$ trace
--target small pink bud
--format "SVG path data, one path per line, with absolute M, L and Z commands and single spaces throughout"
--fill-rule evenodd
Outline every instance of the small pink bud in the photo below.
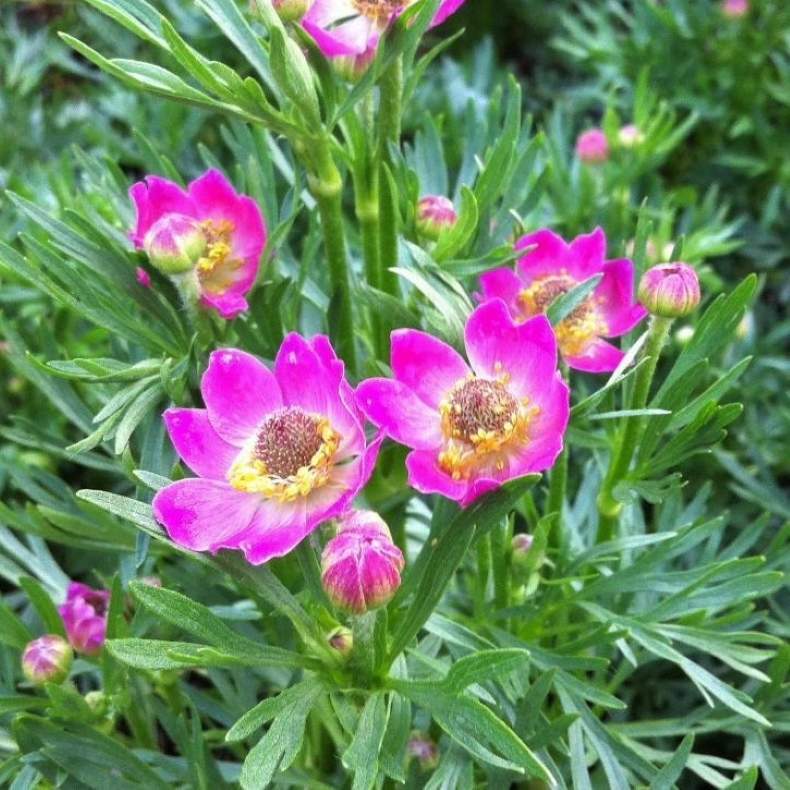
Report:
M 89 654 L 99 653 L 103 645 L 106 629 L 106 617 L 110 594 L 108 590 L 96 590 L 79 583 L 71 583 L 67 589 L 66 601 L 58 609 L 64 624 L 68 639 L 74 649 Z
M 693 268 L 685 263 L 674 262 L 654 266 L 645 271 L 639 284 L 638 293 L 639 300 L 652 315 L 668 318 L 676 318 L 686 316 L 696 308 L 700 300 L 700 290 L 697 275 Z
M 360 614 L 388 603 L 400 584 L 400 573 L 404 564 L 404 558 L 399 548 L 393 543 L 386 523 L 373 511 L 351 511 L 339 519 L 338 534 L 328 542 L 323 551 L 321 562 L 323 586 L 330 600 L 339 608 L 353 614 Z
M 607 161 L 609 154 L 609 145 L 603 130 L 596 128 L 583 131 L 578 137 L 575 146 L 575 152 L 580 161 L 587 163 L 601 163 Z
M 447 197 L 430 195 L 419 199 L 416 206 L 415 222 L 418 233 L 423 237 L 429 240 L 434 241 L 438 239 L 442 232 L 453 227 L 457 220 L 457 214 L 452 203 Z
M 617 142 L 624 148 L 633 148 L 644 142 L 644 135 L 635 124 L 626 124 L 619 129 L 617 135 Z
M 207 239 L 202 227 L 195 219 L 179 213 L 168 213 L 159 218 L 149 229 L 144 238 L 144 247 L 152 265 L 166 275 L 180 274 L 189 271 L 195 267 L 207 249 Z
M 734 18 L 741 17 L 747 14 L 749 9 L 748 0 L 723 0 L 721 7 L 723 15 L 730 18 Z
M 514 556 L 525 556 L 530 552 L 534 540 L 533 536 L 526 533 L 516 533 L 512 539 L 512 548 Z
M 46 683 L 60 684 L 67 678 L 73 659 L 73 651 L 71 645 L 61 636 L 51 634 L 42 636 L 30 642 L 25 648 L 22 655 L 22 670 L 26 678 L 34 685 L 42 685 Z
M 144 269 L 140 267 L 137 267 L 135 273 L 137 281 L 142 287 L 147 288 L 151 288 L 151 282 L 149 273 Z
M 353 647 L 353 636 L 350 629 L 343 626 L 339 626 L 331 631 L 327 637 L 327 642 L 332 649 L 345 656 L 349 655 Z
M 436 744 L 427 735 L 417 732 L 412 732 L 407 742 L 407 755 L 411 758 L 417 758 L 423 770 L 431 770 L 438 765 L 439 754 Z

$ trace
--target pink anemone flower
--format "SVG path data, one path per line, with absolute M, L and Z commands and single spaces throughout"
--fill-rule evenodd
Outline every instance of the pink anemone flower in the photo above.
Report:
M 68 585 L 65 602 L 57 608 L 62 619 L 68 640 L 75 649 L 88 654 L 95 654 L 100 651 L 104 643 L 110 594 L 109 590 L 96 590 L 77 582 L 73 582 Z
M 515 249 L 526 251 L 518 260 L 515 269 L 499 268 L 481 275 L 482 301 L 496 298 L 504 300 L 516 321 L 522 321 L 545 312 L 554 300 L 597 273 L 603 275 L 596 288 L 555 327 L 558 346 L 564 361 L 571 368 L 594 373 L 614 370 L 623 358 L 623 352 L 602 338 L 619 337 L 629 331 L 646 316 L 646 309 L 633 298 L 634 272 L 632 261 L 625 259 L 604 261 L 606 244 L 603 232 L 599 228 L 589 234 L 579 236 L 569 244 L 552 232 L 545 229 L 523 236 L 516 242 Z
M 152 502 L 154 515 L 177 544 L 196 551 L 215 552 L 222 548 L 241 549 L 249 562 L 256 565 L 289 552 L 320 523 L 341 513 L 369 478 L 380 442 L 379 438 L 366 447 L 363 418 L 354 402 L 353 391 L 344 378 L 343 363 L 337 359 L 326 337 L 318 336 L 309 341 L 294 333 L 286 337 L 274 361 L 273 371 L 251 355 L 235 349 L 214 350 L 200 384 L 205 408 L 170 408 L 163 416 L 172 442 L 184 462 L 198 477 L 183 478 L 159 491 Z
M 357 389 L 358 402 L 368 418 L 396 441 L 413 449 L 406 459 L 409 484 L 422 493 L 439 493 L 464 507 L 479 496 L 513 478 L 549 468 L 561 450 L 569 413 L 569 392 L 557 368 L 557 346 L 551 326 L 544 315 L 519 323 L 513 320 L 502 300 L 492 300 L 474 309 L 465 325 L 465 347 L 469 362 L 443 342 L 423 332 L 408 329 L 393 331 L 391 346 L 392 379 L 374 378 L 362 382 Z
M 302 26 L 314 40 L 321 51 L 327 57 L 358 56 L 374 52 L 380 37 L 390 24 L 407 8 L 420 0 L 314 0 L 302 20 Z M 461 6 L 464 0 L 442 0 L 431 23 L 431 27 L 438 25 Z
M 205 236 L 204 251 L 196 259 L 193 271 L 201 303 L 207 307 L 216 310 L 223 319 L 233 318 L 248 307 L 244 294 L 250 289 L 257 275 L 260 257 L 266 241 L 266 230 L 259 208 L 252 198 L 238 194 L 219 171 L 211 169 L 189 184 L 186 191 L 174 183 L 157 176 L 150 176 L 130 188 L 129 193 L 136 207 L 136 225 L 129 235 L 136 248 L 147 249 L 152 241 L 166 234 L 172 226 L 191 227 Z

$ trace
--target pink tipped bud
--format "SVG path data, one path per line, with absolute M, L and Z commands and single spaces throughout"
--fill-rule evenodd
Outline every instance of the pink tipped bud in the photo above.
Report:
M 723 0 L 721 7 L 723 15 L 730 18 L 734 18 L 741 17 L 747 14 L 749 9 L 748 0 Z
M 417 732 L 412 732 L 409 737 L 407 743 L 407 755 L 411 758 L 415 758 L 420 762 L 420 767 L 424 770 L 432 770 L 438 765 L 439 755 L 436 744 L 427 735 Z
M 516 533 L 512 539 L 512 547 L 514 559 L 526 557 L 529 553 L 532 547 L 534 540 L 533 536 L 525 533 Z
M 67 678 L 73 659 L 73 651 L 71 646 L 62 636 L 52 635 L 44 635 L 30 642 L 25 648 L 22 655 L 22 670 L 25 677 L 34 685 L 42 685 L 46 683 L 60 684 Z
M 685 263 L 674 262 L 654 266 L 648 269 L 641 278 L 638 290 L 638 299 L 652 315 L 669 318 L 676 318 L 686 316 L 696 308 L 700 300 L 700 291 L 698 279 L 695 270 Z
M 136 279 L 139 284 L 143 287 L 147 289 L 151 287 L 151 282 L 149 273 L 144 269 L 140 267 L 137 267 L 135 273 Z
M 417 200 L 415 222 L 418 233 L 423 237 L 434 242 L 440 236 L 442 232 L 453 227 L 457 220 L 457 214 L 452 203 L 447 197 L 430 195 Z
M 328 542 L 323 552 L 321 562 L 323 586 L 329 598 L 338 608 L 354 614 L 361 614 L 385 604 L 390 600 L 400 584 L 400 573 L 404 564 L 404 558 L 399 548 L 393 543 L 386 523 L 373 511 L 352 511 L 340 518 L 338 534 Z
M 107 624 L 106 617 L 110 594 L 108 590 L 96 590 L 79 583 L 72 583 L 68 586 L 66 600 L 58 609 L 64 624 L 68 639 L 74 649 L 89 654 L 97 654 L 103 646 Z
M 628 124 L 623 126 L 618 130 L 617 137 L 617 141 L 620 146 L 624 148 L 633 148 L 641 144 L 645 139 L 644 135 L 635 124 Z
M 301 20 L 307 11 L 310 5 L 310 0 L 272 0 L 272 4 L 277 14 L 283 22 L 295 22 Z
M 331 631 L 327 637 L 327 641 L 330 647 L 341 655 L 346 656 L 350 654 L 353 647 L 353 636 L 350 629 L 343 626 L 339 626 Z
M 601 163 L 607 161 L 609 154 L 609 145 L 606 137 L 603 131 L 596 128 L 583 131 L 578 137 L 575 146 L 575 152 L 580 161 L 587 163 Z
M 169 275 L 179 274 L 192 270 L 204 254 L 207 247 L 206 236 L 200 224 L 193 218 L 177 213 L 170 213 L 164 215 L 153 224 L 146 234 L 144 240 L 144 248 L 153 266 L 163 273 Z

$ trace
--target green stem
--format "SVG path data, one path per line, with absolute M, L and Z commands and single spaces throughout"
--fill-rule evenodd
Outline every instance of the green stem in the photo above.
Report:
M 625 417 L 622 432 L 613 450 L 608 468 L 597 499 L 598 509 L 600 514 L 597 539 L 598 543 L 610 540 L 614 537 L 616 523 L 622 504 L 613 497 L 612 490 L 624 478 L 628 471 L 644 427 L 644 416 L 638 415 Z M 661 350 L 668 335 L 672 319 L 653 316 L 650 321 L 647 339 L 640 356 L 642 362 L 636 372 L 631 401 L 628 405 L 629 410 L 640 410 L 645 408 Z
M 486 603 L 487 599 L 488 583 L 490 575 L 492 554 L 491 547 L 490 534 L 486 533 L 477 540 L 477 570 L 475 588 L 474 613 L 475 619 L 479 622 L 484 622 L 486 615 Z
M 362 686 L 373 674 L 377 664 L 375 637 L 377 610 L 372 610 L 355 616 L 351 617 L 351 627 L 353 640 L 352 666 L 362 674 Z
M 314 171 L 308 174 L 308 186 L 318 206 L 333 299 L 336 300 L 337 320 L 328 322 L 330 338 L 336 351 L 350 369 L 356 373 L 356 358 L 354 340 L 353 308 L 350 273 L 346 251 L 342 209 L 342 177 L 330 153 L 328 140 L 322 139 L 316 142 L 315 150 L 311 152 Z

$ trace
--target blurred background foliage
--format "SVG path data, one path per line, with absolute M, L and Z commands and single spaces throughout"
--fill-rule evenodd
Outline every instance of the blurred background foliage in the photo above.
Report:
M 709 375 L 715 379 L 746 355 L 754 359 L 738 386 L 744 410 L 718 451 L 685 462 L 688 498 L 715 496 L 716 510 L 729 513 L 718 541 L 768 554 L 769 568 L 787 572 L 787 557 L 771 552 L 790 517 L 789 280 L 785 275 L 790 255 L 790 162 L 786 154 L 790 115 L 790 6 L 783 0 L 752 0 L 747 17 L 726 18 L 717 0 L 470 0 L 434 36 L 463 31 L 419 85 L 404 119 L 404 163 L 419 177 L 413 192 L 444 191 L 458 200 L 505 124 L 507 104 L 516 96 L 532 121 L 520 128 L 516 152 L 524 165 L 518 178 L 489 206 L 463 261 L 447 264 L 460 277 L 492 264 L 485 256 L 520 232 L 547 225 L 568 238 L 603 225 L 612 258 L 633 250 L 640 214 L 650 231 L 633 253 L 640 267 L 673 256 L 696 264 L 707 300 L 733 290 L 749 272 L 759 272 L 758 297 Z M 248 161 L 253 151 L 269 171 L 292 176 L 287 154 L 269 139 L 201 110 L 130 91 L 83 60 L 57 37 L 60 30 L 117 57 L 152 58 L 144 43 L 80 2 L 5 2 L 0 7 L 0 241 L 21 253 L 20 233 L 36 241 L 51 233 L 7 195 L 11 192 L 68 225 L 76 207 L 115 237 L 120 249 L 133 214 L 125 192 L 134 181 L 153 171 L 190 180 L 212 164 L 219 164 L 266 207 L 267 222 L 278 234 L 277 273 L 260 286 L 258 299 L 277 287 L 280 309 L 265 326 L 241 322 L 237 330 L 249 349 L 265 355 L 288 327 L 310 326 L 325 307 L 312 266 L 320 240 L 310 219 L 299 213 L 302 197 L 298 180 L 267 197 Z M 53 592 L 63 585 L 62 574 L 115 573 L 114 551 L 131 564 L 148 546 L 125 521 L 112 522 L 72 494 L 82 487 L 135 491 L 134 468 L 166 470 L 169 459 L 154 456 L 162 442 L 157 407 L 167 403 L 167 385 L 155 390 L 135 439 L 112 445 L 125 413 L 112 401 L 118 390 L 111 376 L 53 378 L 41 362 L 82 358 L 145 359 L 146 354 L 120 334 L 88 322 L 5 268 L 0 281 L 0 436 L 0 514 L 7 557 L 0 554 L 3 591 L 28 572 Z M 164 0 L 156 4 L 198 48 L 246 73 L 238 54 L 188 0 Z M 667 698 L 684 692 L 671 664 L 666 671 L 634 685 L 633 709 L 656 717 L 672 707 Z M 611 146 L 608 161 L 593 166 L 580 162 L 573 149 L 579 133 L 594 126 L 603 129 Z M 788 590 L 783 587 L 760 600 L 776 637 L 790 636 Z M 790 702 L 776 688 L 763 693 L 766 712 L 786 734 Z M 115 404 L 119 419 L 79 455 L 65 449 L 98 430 L 92 416 L 103 409 L 111 418 Z M 693 319 L 678 330 L 663 364 L 668 368 L 694 329 Z M 643 137 L 634 147 L 618 144 L 618 131 L 634 123 Z M 182 591 L 204 589 L 204 574 L 178 576 Z M 197 368 L 180 371 L 184 386 L 195 386 Z M 298 244 L 283 237 L 294 223 L 302 230 Z M 790 770 L 790 756 L 774 743 L 780 764 Z M 125 476 L 119 476 L 116 452 L 122 456 Z M 667 723 L 667 742 L 679 734 Z M 585 469 L 575 471 L 580 490 Z

